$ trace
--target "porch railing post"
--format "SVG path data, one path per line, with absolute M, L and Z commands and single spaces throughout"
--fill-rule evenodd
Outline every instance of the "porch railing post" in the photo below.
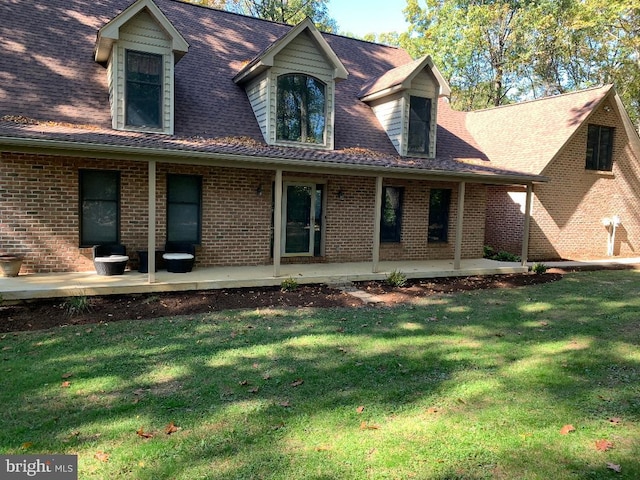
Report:
M 465 182 L 460 182 L 458 193 L 458 202 L 457 217 L 454 262 L 454 270 L 458 270 L 461 268 L 462 244 L 463 235 L 464 217 L 464 208 L 466 184 Z
M 148 271 L 148 283 L 155 283 L 156 277 L 155 271 L 156 269 L 155 251 L 156 245 L 156 160 L 150 160 L 148 164 L 148 234 L 147 249 Z
M 532 201 L 533 186 L 530 182 L 527 186 L 525 206 L 525 212 L 523 232 L 523 236 L 521 258 L 521 263 L 523 267 L 527 265 L 528 259 L 529 240 L 530 230 L 531 209 Z
M 273 250 L 274 274 L 275 278 L 280 276 L 281 258 L 282 232 L 282 200 L 283 194 L 282 169 L 277 169 L 275 177 L 274 208 L 274 223 L 273 227 L 274 229 L 273 233 L 274 237 Z
M 372 258 L 372 272 L 376 274 L 379 270 L 380 248 L 380 236 L 382 204 L 383 182 L 383 177 L 379 175 L 376 179 L 374 210 L 374 230 Z

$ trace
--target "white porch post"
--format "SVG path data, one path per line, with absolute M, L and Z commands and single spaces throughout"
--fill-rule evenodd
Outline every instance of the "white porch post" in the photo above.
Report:
M 274 200 L 274 223 L 273 227 L 274 229 L 273 233 L 274 237 L 273 249 L 274 277 L 280 277 L 281 256 L 282 234 L 282 200 L 283 194 L 282 169 L 276 170 Z
M 532 195 L 533 187 L 532 183 L 527 184 L 526 200 L 525 204 L 523 236 L 521 258 L 522 266 L 527 266 L 528 256 L 529 241 L 530 229 L 531 210 L 532 200 Z
M 376 274 L 379 270 L 380 246 L 380 236 L 382 203 L 382 199 L 383 187 L 382 189 L 383 179 L 382 175 L 381 176 L 376 177 L 375 200 L 374 205 L 374 234 L 373 241 L 372 264 L 372 272 Z
M 460 182 L 459 186 L 458 197 L 457 222 L 456 227 L 455 252 L 454 253 L 454 270 L 459 270 L 461 267 L 461 256 L 463 232 L 464 220 L 464 208 L 466 184 L 465 182 Z
M 155 273 L 156 268 L 155 261 L 156 229 L 156 160 L 150 160 L 148 164 L 148 240 L 147 244 L 148 278 L 148 283 L 156 283 Z

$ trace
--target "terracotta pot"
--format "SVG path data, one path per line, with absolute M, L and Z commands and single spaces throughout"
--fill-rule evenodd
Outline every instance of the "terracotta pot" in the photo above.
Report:
M 5 255 L 0 255 L 0 277 L 13 277 L 18 276 L 23 261 L 23 257 L 15 255 L 3 254 Z

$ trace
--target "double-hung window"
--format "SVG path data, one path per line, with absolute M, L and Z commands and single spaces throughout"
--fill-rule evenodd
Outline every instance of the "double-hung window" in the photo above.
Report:
M 589 124 L 588 127 L 587 150 L 586 155 L 586 170 L 612 171 L 612 156 L 613 148 L 614 128 L 605 126 Z
M 79 194 L 80 204 L 80 245 L 85 247 L 103 244 L 114 244 L 119 243 L 120 223 L 120 173 L 116 171 L 88 170 L 80 170 L 79 175 L 80 190 Z
M 428 243 L 443 243 L 448 241 L 448 231 L 451 191 L 451 189 L 431 189 L 430 194 L 429 209 L 428 232 Z
M 199 244 L 201 237 L 201 211 L 202 181 L 201 177 L 193 175 L 172 175 L 167 175 L 167 241 L 174 242 L 183 242 L 195 244 Z
M 277 84 L 277 112 L 276 139 L 279 141 L 296 142 L 308 144 L 325 144 L 326 118 L 325 84 L 313 77 L 301 74 L 286 74 L 278 77 Z
M 162 128 L 162 71 L 163 59 L 162 55 L 146 53 L 137 51 L 127 50 L 125 59 L 126 67 L 126 100 L 125 123 L 129 127 Z
M 408 153 L 428 154 L 430 145 L 431 109 L 431 99 L 422 97 L 410 96 L 409 128 L 408 141 Z
M 383 188 L 382 208 L 381 217 L 380 240 L 383 242 L 401 242 L 402 213 L 403 193 L 403 188 L 387 186 Z

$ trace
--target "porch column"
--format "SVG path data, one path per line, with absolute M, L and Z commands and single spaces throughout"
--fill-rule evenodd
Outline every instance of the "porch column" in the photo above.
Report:
M 156 279 L 155 274 L 156 267 L 155 262 L 156 228 L 156 160 L 150 160 L 148 164 L 148 240 L 147 244 L 148 276 L 148 283 L 155 283 Z
M 383 176 L 378 176 L 376 179 L 375 200 L 374 205 L 374 234 L 373 241 L 372 264 L 372 272 L 376 274 L 379 270 L 380 246 L 380 232 L 382 204 L 383 180 Z
M 527 186 L 526 199 L 525 206 L 523 236 L 521 258 L 522 266 L 526 266 L 528 259 L 529 238 L 530 232 L 531 207 L 532 203 L 532 194 L 533 186 L 530 182 Z
M 276 172 L 274 188 L 275 188 L 274 197 L 274 224 L 273 226 L 274 230 L 273 234 L 274 236 L 273 251 L 274 273 L 274 277 L 280 277 L 281 256 L 282 234 L 282 199 L 283 193 L 282 170 L 278 169 Z
M 461 255 L 464 220 L 464 207 L 466 184 L 465 182 L 460 182 L 459 186 L 458 197 L 457 222 L 456 229 L 455 249 L 454 256 L 454 270 L 459 270 L 461 267 Z

